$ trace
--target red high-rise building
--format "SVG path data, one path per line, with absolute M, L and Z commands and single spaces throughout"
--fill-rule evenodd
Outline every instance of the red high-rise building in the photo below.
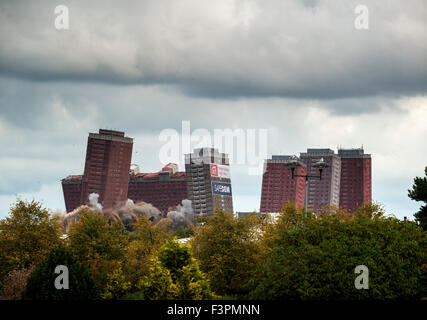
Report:
M 142 201 L 151 204 L 165 214 L 169 211 L 169 209 L 181 204 L 182 200 L 187 199 L 186 173 L 177 171 L 177 164 L 167 164 L 160 172 L 152 173 L 147 173 L 131 172 L 129 181 L 128 198 L 132 200 L 136 203 Z
M 62 180 L 62 185 L 65 203 L 67 213 L 70 212 L 80 206 L 82 181 L 82 175 L 70 175 Z
M 127 194 L 126 199 L 131 199 L 135 203 L 143 201 L 151 204 L 165 214 L 171 209 L 181 204 L 182 200 L 188 199 L 187 192 L 186 177 L 186 173 L 177 171 L 177 165 L 173 164 L 167 164 L 160 172 L 148 173 L 140 173 L 137 166 L 132 169 L 129 177 Z M 70 212 L 86 202 L 81 202 L 81 195 L 83 175 L 72 175 L 62 180 L 62 186 L 64 195 L 66 210 Z
M 286 164 L 291 160 L 291 156 L 274 156 L 273 154 L 272 159 L 266 160 L 262 182 L 262 186 L 260 212 L 279 212 L 286 203 L 290 202 L 301 208 L 304 207 L 305 197 L 305 177 L 294 177 L 293 180 L 291 170 Z M 306 167 L 304 163 L 300 162 L 301 165 L 295 169 L 295 175 L 306 175 Z
M 340 208 L 341 207 L 346 210 L 352 211 L 365 203 L 372 203 L 371 169 L 371 154 L 365 154 L 363 149 L 339 149 L 338 154 L 341 158 Z
M 110 208 L 125 202 L 127 198 L 129 178 L 129 173 L 131 161 L 133 142 L 133 138 L 125 137 L 124 132 L 100 129 L 98 133 L 90 133 L 88 139 L 85 167 L 82 183 L 82 187 L 80 203 L 84 204 L 88 202 L 88 198 L 91 193 L 96 193 L 100 196 L 98 200 L 104 208 Z

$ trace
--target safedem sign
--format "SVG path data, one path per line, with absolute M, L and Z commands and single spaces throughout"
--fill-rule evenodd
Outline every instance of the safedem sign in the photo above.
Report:
M 213 177 L 226 178 L 230 178 L 230 173 L 229 166 L 217 164 L 210 163 L 210 168 L 211 176 Z
M 228 196 L 232 196 L 231 184 L 222 182 L 213 181 L 212 184 L 212 190 L 213 194 L 220 195 Z

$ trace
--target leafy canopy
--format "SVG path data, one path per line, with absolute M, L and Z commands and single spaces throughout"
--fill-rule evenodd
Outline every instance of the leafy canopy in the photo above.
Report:
M 27 268 L 34 264 L 37 264 L 43 261 L 51 249 L 59 243 L 62 234 L 60 225 L 56 219 L 51 217 L 49 213 L 39 202 L 33 201 L 29 202 L 18 199 L 16 203 L 10 208 L 10 216 L 0 220 L 0 280 L 10 272 L 14 270 Z
M 27 281 L 26 289 L 23 295 L 23 299 L 32 300 L 91 300 L 96 299 L 100 296 L 96 288 L 94 280 L 89 270 L 81 263 L 75 257 L 71 250 L 61 244 L 59 246 L 51 250 L 46 260 L 37 267 L 30 275 Z M 55 279 L 60 275 L 55 273 L 55 268 L 60 265 L 68 267 L 69 289 L 57 289 L 55 286 Z
M 383 216 L 381 212 L 373 212 L 365 207 L 357 216 L 346 215 L 340 210 L 322 214 L 306 216 L 294 208 L 288 206 L 283 212 L 275 229 L 268 239 L 272 247 L 264 262 L 260 263 L 249 285 L 251 289 L 248 297 L 255 299 L 294 299 L 337 300 L 382 299 L 418 299 L 426 295 L 426 268 L 422 266 L 427 260 L 427 252 L 423 249 L 427 246 L 426 235 L 421 228 L 414 223 Z M 366 265 L 369 270 L 369 290 L 357 290 L 354 285 L 356 275 L 354 270 L 357 265 Z
M 89 210 L 85 210 L 81 215 L 79 221 L 73 224 L 68 235 L 69 244 L 70 248 L 79 260 L 91 269 L 93 276 L 98 287 L 102 288 L 106 288 L 107 278 L 109 273 L 116 265 L 120 261 L 124 261 L 128 246 L 128 237 L 124 232 L 124 228 L 122 224 L 118 222 L 109 223 L 107 218 L 100 214 L 94 213 Z
M 142 278 L 138 286 L 140 291 L 140 297 L 144 299 L 154 300 L 163 299 L 197 300 L 204 299 L 212 299 L 214 295 L 210 288 L 209 282 L 204 274 L 199 269 L 198 263 L 192 256 L 189 246 L 181 244 L 174 240 L 171 240 L 166 243 L 159 252 L 158 257 L 154 257 L 151 261 L 151 266 L 147 275 Z
M 421 226 L 425 230 L 427 230 L 427 166 L 425 169 L 425 177 L 415 177 L 413 186 L 411 190 L 408 190 L 408 196 L 413 200 L 417 201 L 424 202 L 424 204 L 417 213 L 414 214 L 416 220 Z
M 263 257 L 265 248 L 259 239 L 261 239 L 264 220 L 254 215 L 244 218 L 236 219 L 232 213 L 228 213 L 218 209 L 212 217 L 206 217 L 201 226 L 197 228 L 191 242 L 193 253 L 200 263 L 201 270 L 207 274 L 212 284 L 213 290 L 217 293 L 222 295 L 226 294 L 232 296 L 241 295 L 246 293 L 246 284 L 249 280 L 251 276 L 251 271 Z

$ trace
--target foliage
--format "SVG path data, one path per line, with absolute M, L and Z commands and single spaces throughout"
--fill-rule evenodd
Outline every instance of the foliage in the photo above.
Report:
M 86 300 L 97 299 L 99 295 L 95 285 L 94 280 L 89 270 L 81 263 L 75 257 L 71 250 L 61 244 L 59 246 L 51 250 L 46 260 L 37 266 L 35 270 L 30 275 L 27 281 L 27 285 L 22 298 L 29 300 Z M 56 289 L 55 285 L 55 279 L 60 275 L 55 273 L 55 268 L 60 265 L 68 267 L 69 285 L 69 289 Z
M 18 199 L 14 206 L 10 208 L 10 216 L 0 220 L 0 280 L 9 273 L 14 270 L 23 269 L 27 268 L 31 265 L 39 263 L 44 259 L 52 247 L 56 246 L 60 242 L 61 230 L 60 225 L 55 218 L 52 218 L 47 210 L 43 208 L 39 202 L 33 201 L 29 202 Z
M 133 226 L 135 231 L 134 231 L 132 236 L 133 240 L 132 242 L 135 248 L 138 252 L 138 257 L 146 257 L 158 251 L 166 241 L 172 239 L 172 235 L 168 229 L 170 223 L 168 220 L 164 219 L 158 222 L 159 223 L 154 223 L 144 216 L 137 219 Z
M 81 262 L 91 269 L 93 276 L 98 287 L 102 288 L 106 288 L 107 278 L 109 273 L 116 266 L 118 261 L 123 261 L 125 257 L 128 245 L 128 239 L 124 232 L 123 224 L 115 222 L 109 223 L 105 217 L 99 214 L 93 213 L 89 210 L 85 210 L 78 221 L 72 225 L 68 236 L 70 248 Z
M 426 205 L 421 206 L 420 210 L 414 214 L 415 219 L 424 230 L 427 230 L 427 166 L 425 169 L 425 177 L 421 178 L 422 177 L 415 177 L 413 186 L 411 190 L 408 190 L 408 195 L 412 200 L 424 202 Z
M 251 272 L 262 258 L 264 253 L 264 249 L 259 238 L 261 237 L 263 226 L 263 220 L 253 214 L 245 218 L 236 219 L 232 213 L 227 213 L 222 210 L 217 210 L 213 216 L 204 218 L 204 224 L 195 230 L 195 234 L 192 240 L 192 247 L 193 253 L 200 263 L 201 270 L 207 274 L 211 282 L 213 290 L 217 293 L 222 295 L 225 294 L 234 296 L 245 294 L 246 290 L 245 286 L 251 276 Z
M 188 238 L 194 234 L 193 226 L 189 225 L 191 226 L 185 226 L 187 227 L 180 226 L 173 232 L 174 236 L 175 236 L 180 239 L 183 238 Z
M 177 280 L 179 278 L 183 275 L 183 268 L 191 264 L 192 260 L 191 253 L 188 246 L 181 245 L 176 241 L 168 241 L 162 248 L 158 255 L 161 265 L 169 271 L 171 275 L 173 280 Z
M 340 210 L 332 210 L 328 215 L 326 210 L 320 215 L 310 214 L 306 216 L 288 206 L 279 218 L 277 225 L 267 238 L 272 248 L 265 261 L 259 265 L 256 273 L 249 283 L 250 291 L 248 297 L 256 299 L 319 299 L 332 300 L 387 299 L 411 299 L 425 296 L 425 282 L 426 270 L 422 265 L 427 261 L 426 242 L 426 235 L 415 223 L 382 217 L 381 207 L 373 210 L 363 210 L 356 216 L 346 215 Z M 357 290 L 354 285 L 356 275 L 354 270 L 357 265 L 366 265 L 369 270 L 369 290 Z
M 167 242 L 162 248 L 158 256 L 151 260 L 151 266 L 147 275 L 140 282 L 138 286 L 140 290 L 140 296 L 150 300 L 167 299 L 191 299 L 195 300 L 204 299 L 210 299 L 215 297 L 210 288 L 209 282 L 204 274 L 200 272 L 198 264 L 195 259 L 191 256 L 191 252 L 189 247 L 173 240 Z
M 149 264 L 150 259 L 158 253 L 162 245 L 172 238 L 172 234 L 168 231 L 169 221 L 165 219 L 155 224 L 144 216 L 137 219 L 137 220 L 133 227 L 135 231 L 131 233 L 131 238 L 125 258 L 126 262 L 123 266 L 123 271 L 125 274 L 127 279 L 131 282 L 132 288 L 131 290 L 136 289 L 136 285 L 139 279 L 148 272 Z
M 15 270 L 9 273 L 6 277 L 1 291 L 0 292 L 0 300 L 20 300 L 25 289 L 27 284 L 27 279 L 36 266 L 33 265 L 28 268 L 21 269 L 19 270 Z
M 122 269 L 122 264 L 120 261 L 108 275 L 107 278 L 107 284 L 104 292 L 102 296 L 104 300 L 105 299 L 112 299 L 116 300 L 126 295 L 131 287 L 131 282 L 127 281 Z
M 151 300 L 167 300 L 174 299 L 178 294 L 178 290 L 176 285 L 173 281 L 169 270 L 163 267 L 157 258 L 153 258 L 151 261 L 151 265 L 149 269 L 148 275 L 146 276 L 139 282 L 138 287 L 140 294 L 144 299 Z

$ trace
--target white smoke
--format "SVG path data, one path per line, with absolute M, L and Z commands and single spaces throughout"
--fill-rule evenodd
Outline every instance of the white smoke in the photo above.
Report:
M 182 201 L 182 205 L 177 206 L 175 211 L 172 211 L 168 212 L 167 217 L 171 219 L 172 221 L 172 226 L 173 228 L 181 226 L 185 227 L 194 223 L 194 212 L 193 212 L 191 200 L 185 199 L 183 200 Z
M 103 207 L 102 206 L 98 201 L 99 197 L 99 194 L 95 193 L 90 193 L 88 199 L 89 197 L 89 207 L 96 210 L 97 211 L 101 212 Z
M 103 214 L 109 221 L 118 222 L 122 222 L 126 229 L 133 232 L 133 223 L 135 223 L 140 216 L 144 216 L 154 223 L 158 223 L 162 219 L 162 215 L 161 211 L 149 203 L 141 202 L 135 203 L 129 198 L 122 207 L 115 209 L 110 209 L 104 210 L 102 206 L 98 201 L 99 197 L 98 193 L 91 193 L 89 196 L 89 205 L 83 205 L 66 214 L 56 212 L 55 214 L 62 222 L 64 226 L 65 232 L 68 232 L 72 224 L 79 221 L 81 215 L 84 210 L 89 210 L 95 214 Z M 168 212 L 167 218 L 171 220 L 171 228 L 175 229 L 181 226 L 184 227 L 194 224 L 194 213 L 192 207 L 192 202 L 187 199 L 183 199 L 181 205 L 176 206 L 176 210 Z
M 157 222 L 161 220 L 161 212 L 157 208 L 152 205 L 148 203 L 143 202 L 139 202 L 135 204 L 132 199 L 128 199 L 125 204 L 125 205 L 115 211 L 125 225 L 135 222 L 138 216 L 144 216 L 148 218 L 151 222 Z
M 88 198 L 90 203 L 87 205 L 82 205 L 72 211 L 68 213 L 54 212 L 54 216 L 58 217 L 64 226 L 64 232 L 68 232 L 72 224 L 79 221 L 81 215 L 84 210 L 89 210 L 95 213 L 102 212 L 102 205 L 98 202 L 99 196 L 97 193 L 91 193 Z

